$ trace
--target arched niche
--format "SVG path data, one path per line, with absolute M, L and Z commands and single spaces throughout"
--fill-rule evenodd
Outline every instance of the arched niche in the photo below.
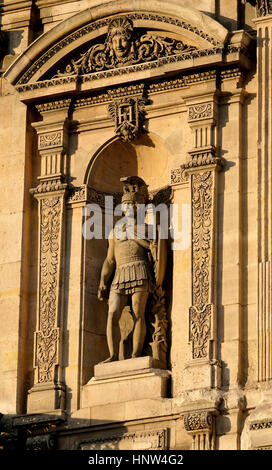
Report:
M 144 179 L 149 186 L 149 190 L 154 194 L 169 182 L 168 163 L 170 156 L 168 150 L 159 136 L 152 134 L 143 134 L 131 143 L 126 143 L 119 139 L 115 139 L 105 144 L 91 159 L 85 177 L 85 183 L 97 193 L 107 195 L 122 194 L 122 184 L 119 179 L 123 176 L 136 175 Z M 106 337 L 107 303 L 101 302 L 96 298 L 100 279 L 101 270 L 107 251 L 108 242 L 103 233 L 103 239 L 84 239 L 83 271 L 84 275 L 83 295 L 84 301 L 83 340 L 83 370 L 82 379 L 83 385 L 91 378 L 94 365 L 108 356 Z M 122 328 L 126 330 L 128 335 L 133 325 L 128 312 L 124 312 L 122 319 Z M 146 341 L 144 354 L 153 354 Z M 102 206 L 103 218 L 104 223 L 105 210 Z M 166 289 L 171 293 L 171 287 Z
M 106 193 L 111 193 L 122 192 L 122 186 L 120 179 L 122 176 L 135 175 L 139 176 L 145 180 L 149 186 L 149 190 L 155 190 L 168 184 L 169 182 L 168 164 L 169 160 L 169 151 L 165 146 L 160 137 L 154 134 L 143 134 L 130 143 L 125 143 L 120 139 L 116 139 L 102 147 L 92 159 L 85 177 L 85 182 L 93 188 Z

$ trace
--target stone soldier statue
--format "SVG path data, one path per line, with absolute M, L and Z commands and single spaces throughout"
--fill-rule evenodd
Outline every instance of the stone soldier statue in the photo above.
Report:
M 154 287 L 154 273 L 152 256 L 156 256 L 156 240 L 150 240 L 146 237 L 138 238 L 136 222 L 138 204 L 146 204 L 148 201 L 148 193 L 147 186 L 143 180 L 136 176 L 120 178 L 124 185 L 123 191 L 122 204 L 122 208 L 129 207 L 132 211 L 132 223 L 134 227 L 133 237 L 128 237 L 125 228 L 123 237 L 118 237 L 114 234 L 112 239 L 109 239 L 109 243 L 107 256 L 102 268 L 101 277 L 98 293 L 98 297 L 101 301 L 108 298 L 108 283 L 114 272 L 114 277 L 111 285 L 108 303 L 107 339 L 110 356 L 105 362 L 115 361 L 119 359 L 119 355 L 120 331 L 119 322 L 124 306 L 131 305 L 131 312 L 134 318 L 133 347 L 132 356 L 133 358 L 141 356 L 146 334 L 146 329 L 145 310 L 149 294 Z M 146 234 L 146 224 L 144 228 Z

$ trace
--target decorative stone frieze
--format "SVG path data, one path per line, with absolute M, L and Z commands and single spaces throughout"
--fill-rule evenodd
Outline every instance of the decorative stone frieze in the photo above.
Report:
M 174 55 L 195 50 L 197 47 L 185 45 L 182 41 L 149 34 L 143 34 L 139 35 L 134 28 L 133 22 L 129 17 L 121 16 L 121 17 L 112 19 L 109 24 L 108 29 L 108 33 L 104 44 L 96 44 L 92 46 L 84 53 L 80 54 L 79 58 L 70 60 L 63 72 L 58 71 L 56 75 L 58 77 L 64 75 L 82 75 L 114 68 L 135 64 L 154 61 L 161 57 Z M 117 44 L 115 38 L 121 35 L 124 39 L 123 46 Z
M 131 97 L 129 98 L 123 98 L 119 100 L 114 100 L 109 106 L 109 111 L 111 116 L 115 123 L 115 133 L 125 142 L 130 142 L 136 138 L 139 131 L 143 128 L 144 114 L 144 105 L 146 101 L 142 98 L 136 97 Z
M 213 117 L 214 112 L 213 111 L 213 102 L 207 102 L 209 103 L 205 103 L 189 106 L 188 113 L 188 122 L 191 122 L 209 118 Z
M 250 430 L 260 430 L 265 429 L 272 428 L 272 420 L 266 420 L 268 421 L 263 421 L 251 423 L 250 426 Z

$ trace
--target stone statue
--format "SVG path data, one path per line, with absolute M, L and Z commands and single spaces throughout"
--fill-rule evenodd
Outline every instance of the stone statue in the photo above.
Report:
M 156 276 L 154 272 L 154 262 L 157 251 L 157 240 L 150 240 L 145 236 L 138 239 L 136 221 L 138 204 L 146 204 L 149 198 L 147 186 L 143 180 L 136 176 L 120 178 L 124 185 L 122 201 L 123 208 L 132 210 L 132 223 L 133 237 L 128 237 L 127 227 L 123 227 L 124 236 L 117 238 L 115 234 L 109 241 L 108 252 L 102 268 L 101 277 L 98 293 L 98 298 L 102 301 L 108 298 L 108 284 L 113 274 L 113 280 L 111 284 L 108 302 L 107 339 L 110 357 L 103 362 L 117 361 L 119 357 L 120 332 L 119 321 L 124 307 L 130 304 L 134 322 L 132 353 L 132 359 L 141 356 L 146 335 L 146 324 L 145 313 L 148 296 L 156 287 Z M 144 229 L 146 235 L 146 223 Z

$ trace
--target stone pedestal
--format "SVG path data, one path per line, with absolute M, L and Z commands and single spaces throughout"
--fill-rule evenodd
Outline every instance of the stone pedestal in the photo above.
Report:
M 167 382 L 170 375 L 168 371 L 157 368 L 157 361 L 149 356 L 138 358 L 97 365 L 94 370 L 94 377 L 83 387 L 82 396 L 82 408 L 84 408 L 112 403 L 119 403 L 128 401 L 152 398 L 165 398 L 167 395 Z

